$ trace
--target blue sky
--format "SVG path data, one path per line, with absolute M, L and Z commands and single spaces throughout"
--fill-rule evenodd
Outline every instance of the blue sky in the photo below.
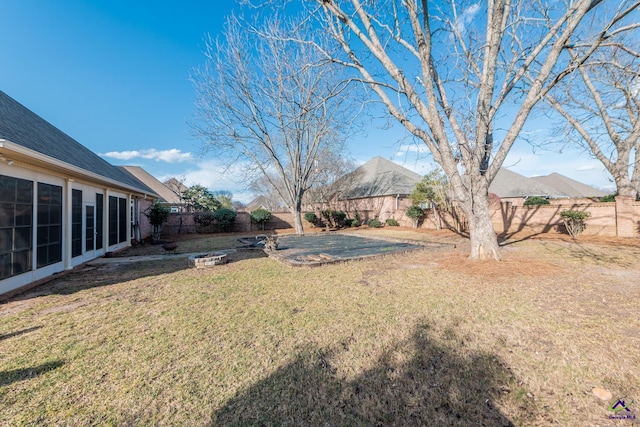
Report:
M 0 40 L 0 89 L 113 164 L 141 166 L 161 180 L 174 176 L 185 176 L 188 184 L 199 183 L 213 190 L 231 190 L 238 200 L 248 202 L 252 197 L 231 173 L 222 173 L 223 167 L 211 156 L 199 156 L 200 142 L 191 136 L 188 123 L 194 112 L 194 89 L 189 80 L 189 71 L 203 63 L 204 35 L 208 33 L 215 37 L 222 29 L 226 16 L 238 6 L 231 0 L 204 1 L 92 0 L 0 0 L 0 16 L 3 22 L 3 36 Z M 599 188 L 611 186 L 603 167 L 589 156 L 568 150 L 562 155 L 547 152 L 534 154 L 530 146 L 522 142 L 516 145 L 504 165 L 525 176 L 544 175 L 557 172 Z M 373 123 L 371 132 L 352 139 L 349 143 L 351 157 L 360 164 L 378 155 L 392 160 L 421 174 L 426 173 L 434 166 L 420 145 L 413 144 L 397 125 L 385 130 L 383 123 Z M 527 127 L 535 132 L 536 122 Z

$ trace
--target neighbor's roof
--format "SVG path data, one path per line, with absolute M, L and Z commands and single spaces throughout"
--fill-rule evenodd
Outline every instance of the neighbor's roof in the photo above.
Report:
M 536 196 L 552 198 L 565 198 L 569 196 L 563 192 L 553 187 L 516 173 L 505 168 L 500 168 L 489 188 L 489 192 L 493 193 L 502 198 L 517 197 L 525 197 Z
M 153 194 L 152 190 L 124 170 L 112 165 L 42 118 L 0 90 L 0 138 L 10 143 L 43 155 L 48 158 L 70 165 L 85 171 L 90 175 L 98 175 L 140 192 Z
M 341 189 L 339 199 L 351 199 L 373 197 L 402 194 L 407 195 L 413 192 L 416 184 L 421 181 L 423 177 L 419 174 L 381 157 L 375 157 L 348 174 L 338 180 L 334 186 Z
M 246 205 L 245 210 L 250 211 L 262 208 L 270 211 L 275 210 L 281 209 L 283 206 L 279 203 L 270 199 L 263 195 L 259 195 L 254 199 Z
M 120 166 L 125 170 L 155 192 L 164 201 L 173 204 L 180 204 L 181 201 L 180 197 L 164 184 L 158 180 L 141 167 L 137 166 Z
M 560 191 L 571 197 L 576 198 L 601 197 L 607 195 L 607 193 L 585 184 L 565 176 L 558 173 L 554 173 L 544 176 L 534 177 L 530 178 L 540 183 L 547 185 Z

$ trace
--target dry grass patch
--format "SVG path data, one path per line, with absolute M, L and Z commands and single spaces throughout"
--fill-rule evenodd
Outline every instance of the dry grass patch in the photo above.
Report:
M 637 249 L 526 240 L 506 246 L 506 261 L 494 265 L 467 262 L 462 252 L 429 254 L 424 252 L 312 268 L 291 268 L 252 253 L 231 260 L 229 264 L 206 270 L 186 269 L 186 260 L 168 256 L 159 263 L 100 265 L 64 277 L 0 306 L 0 424 L 133 425 L 606 425 L 609 406 L 589 393 L 593 386 L 608 388 L 616 398 L 640 401 L 640 321 L 636 313 L 640 302 L 639 268 L 628 261 L 640 255 Z M 411 232 L 393 231 L 403 238 L 415 238 Z M 450 236 L 422 236 L 426 239 L 456 239 Z M 593 256 L 570 256 L 578 249 Z M 205 245 L 229 244 L 213 240 Z

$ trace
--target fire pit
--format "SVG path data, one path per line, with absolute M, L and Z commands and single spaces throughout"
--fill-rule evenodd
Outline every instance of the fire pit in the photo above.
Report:
M 196 254 L 189 257 L 188 261 L 190 267 L 202 268 L 225 264 L 227 261 L 227 254 L 222 252 L 214 252 L 210 253 Z

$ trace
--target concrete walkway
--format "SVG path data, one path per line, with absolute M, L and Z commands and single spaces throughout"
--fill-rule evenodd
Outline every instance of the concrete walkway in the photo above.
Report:
M 100 265 L 109 264 L 128 263 L 174 259 L 179 258 L 188 258 L 193 255 L 200 255 L 208 253 L 206 252 L 197 252 L 193 253 L 180 253 L 172 254 L 150 255 L 133 256 L 123 257 L 103 257 L 92 260 L 86 263 L 86 265 Z M 215 250 L 210 252 L 226 253 L 227 254 L 236 252 L 236 249 L 226 249 L 224 250 Z

